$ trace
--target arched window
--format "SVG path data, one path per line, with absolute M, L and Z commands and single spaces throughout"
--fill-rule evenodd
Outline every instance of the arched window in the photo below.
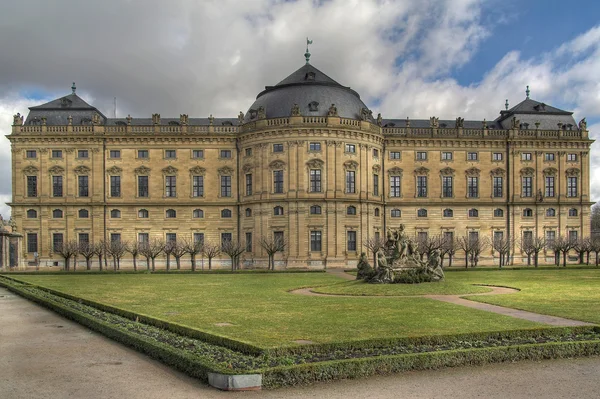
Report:
M 523 211 L 523 217 L 531 217 L 533 216 L 533 212 L 532 209 L 528 208 L 525 208 Z
M 391 212 L 391 217 L 401 217 L 401 210 L 399 209 L 392 209 Z
M 89 218 L 89 211 L 86 209 L 80 209 L 78 212 L 79 219 L 80 218 Z
M 144 209 L 140 209 L 139 211 L 138 209 L 138 218 L 147 218 L 149 217 L 149 213 L 148 210 Z
M 316 205 L 312 205 L 310 208 L 310 214 L 315 215 L 320 215 L 322 213 L 321 208 L 320 206 Z
M 176 218 L 176 211 L 172 209 L 168 209 L 167 211 L 166 209 L 166 217 L 169 218 Z
M 417 215 L 419 217 L 427 217 L 427 210 L 423 208 L 419 209 L 418 208 Z
M 54 219 L 55 218 L 63 218 L 63 211 L 60 209 L 54 209 L 52 213 Z
M 448 208 L 443 210 L 443 217 L 453 217 L 453 210 Z
M 548 208 L 546 211 L 546 216 L 549 217 L 554 217 L 556 216 L 556 212 L 554 208 Z
M 478 210 L 474 208 L 468 210 L 468 217 L 478 217 Z
M 204 213 L 202 209 L 195 209 L 193 212 L 193 218 L 202 218 L 204 217 Z
M 245 211 L 245 215 L 246 217 L 250 217 L 252 216 L 252 212 L 251 208 L 246 208 Z
M 356 215 L 356 207 L 354 206 L 348 206 L 347 209 L 347 215 Z
M 379 208 L 375 208 L 374 212 L 374 216 L 379 217 L 380 215 L 380 210 Z
M 494 211 L 494 217 L 503 217 L 504 211 L 501 209 L 500 208 L 496 208 Z
M 229 209 L 223 209 L 221 212 L 221 217 L 224 218 L 231 218 L 232 216 L 232 211 Z
M 273 212 L 274 216 L 282 216 L 284 215 L 284 211 L 283 207 L 279 206 L 277 206 L 273 208 Z
M 37 211 L 33 209 L 29 209 L 28 211 L 27 209 L 27 218 L 37 218 Z
M 575 208 L 571 208 L 570 210 L 569 208 L 568 216 L 570 217 L 574 217 L 578 216 L 578 210 Z
M 120 218 L 121 216 L 121 211 L 117 209 L 114 209 L 110 211 L 111 218 Z

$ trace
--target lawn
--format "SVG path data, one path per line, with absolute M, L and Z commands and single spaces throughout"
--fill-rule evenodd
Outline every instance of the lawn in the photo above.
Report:
M 351 295 L 368 296 L 372 295 L 383 296 L 408 296 L 434 294 L 447 295 L 452 295 L 482 293 L 491 291 L 491 289 L 485 287 L 473 285 L 469 283 L 456 281 L 452 278 L 448 278 L 443 281 L 425 284 L 369 284 L 362 281 L 348 281 L 343 283 L 318 287 L 312 290 L 316 292 L 339 295 Z
M 53 275 L 22 275 L 19 279 L 118 307 L 196 328 L 203 331 L 221 335 L 267 348 L 294 345 L 296 340 L 306 340 L 319 343 L 354 340 L 493 331 L 539 327 L 539 324 L 423 298 L 310 297 L 288 293 L 294 288 L 344 284 L 339 278 L 328 274 L 314 273 L 296 273 L 292 274 L 275 274 L 205 275 L 195 274 L 171 275 L 159 274 Z M 459 278 L 476 273 L 455 273 L 449 279 Z M 217 326 L 218 323 L 230 323 L 230 326 Z

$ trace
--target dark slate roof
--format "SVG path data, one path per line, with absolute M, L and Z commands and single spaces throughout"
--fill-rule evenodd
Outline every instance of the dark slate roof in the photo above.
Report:
M 382 127 L 399 127 L 403 128 L 406 127 L 406 119 L 382 119 Z M 430 119 L 410 119 L 410 128 L 430 128 Z M 464 128 L 473 129 L 483 129 L 483 121 L 468 120 L 464 120 L 463 125 Z M 440 128 L 455 128 L 456 122 L 455 120 L 441 120 L 440 118 L 439 123 Z M 487 123 L 488 129 L 502 129 L 501 125 L 494 121 L 486 121 Z
M 214 126 L 225 126 L 229 125 L 236 126 L 238 125 L 238 118 L 218 118 L 214 117 Z M 152 118 L 131 118 L 131 126 L 144 126 L 153 125 Z M 195 126 L 207 126 L 210 124 L 208 118 L 188 118 L 188 125 Z M 107 125 L 127 125 L 128 122 L 126 118 L 109 118 L 105 121 Z M 160 125 L 179 125 L 180 121 L 180 117 L 174 118 L 162 118 L 161 116 Z
M 256 100 L 249 109 L 245 116 L 245 122 L 252 120 L 250 110 L 258 111 L 259 107 L 264 107 L 267 118 L 290 117 L 292 107 L 296 104 L 300 107 L 300 111 L 303 116 L 326 116 L 331 105 L 335 104 L 340 117 L 359 119 L 361 108 L 368 108 L 361 100 L 359 95 L 353 90 L 338 83 L 310 64 L 306 64 L 274 86 L 267 86 L 263 92 L 259 93 Z M 309 104 L 314 102 L 318 103 L 316 110 L 312 112 Z
M 38 106 L 30 107 L 29 110 L 62 110 L 66 109 L 89 110 L 96 110 L 96 108 L 90 105 L 82 99 L 77 95 L 77 94 L 73 93 L 57 99 L 56 99 L 44 104 Z
M 92 119 L 95 113 L 100 114 L 102 124 L 106 121 L 106 117 L 96 108 L 90 105 L 82 99 L 77 94 L 73 93 L 38 106 L 30 107 L 30 111 L 24 125 L 30 125 L 41 124 L 41 118 L 45 116 L 47 125 L 67 125 L 69 116 L 73 117 L 73 125 L 91 124 Z
M 572 112 L 565 111 L 528 98 L 526 99 L 512 108 L 505 112 L 517 114 L 531 113 L 538 114 L 542 113 L 549 114 L 555 114 L 572 115 Z
M 572 116 L 572 112 L 565 111 L 528 98 L 526 99 L 509 110 L 502 110 L 499 117 L 495 120 L 505 129 L 509 129 L 512 125 L 512 118 L 515 117 L 523 128 L 535 129 L 538 122 L 538 129 L 545 130 L 557 130 L 560 123 L 564 129 L 577 129 L 577 124 Z

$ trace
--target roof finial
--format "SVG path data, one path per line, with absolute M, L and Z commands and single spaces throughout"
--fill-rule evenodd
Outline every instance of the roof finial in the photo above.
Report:
M 307 41 L 306 53 L 304 54 L 306 59 L 306 64 L 309 64 L 309 60 L 311 55 L 308 47 L 314 41 L 310 40 L 307 36 L 306 43 Z
M 530 92 L 529 85 L 527 85 L 526 90 L 526 97 L 528 100 L 530 96 Z
M 508 110 L 509 108 L 509 103 L 508 99 L 506 99 L 505 104 L 505 109 Z
M 76 86 L 74 81 L 71 88 L 72 90 L 72 94 L 75 94 L 76 92 Z

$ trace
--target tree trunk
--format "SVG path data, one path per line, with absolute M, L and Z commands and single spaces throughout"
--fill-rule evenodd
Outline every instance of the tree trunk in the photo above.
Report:
M 113 256 L 113 270 L 116 271 L 117 271 L 117 260 L 115 256 Z
M 539 253 L 537 252 L 535 252 L 534 257 L 534 267 L 537 268 L 538 266 L 538 259 Z
M 581 266 L 584 262 L 584 251 L 579 251 L 579 263 Z
M 590 251 L 587 251 L 586 256 L 586 265 L 588 265 L 589 267 L 590 255 Z
M 567 252 L 569 251 L 563 251 L 563 267 L 566 267 L 567 266 L 566 261 L 567 263 Z
M 595 266 L 598 267 L 599 265 L 600 260 L 599 257 L 599 252 L 595 252 Z
M 148 272 L 150 269 L 150 258 L 148 257 L 146 257 L 146 266 Z
M 196 270 L 196 263 L 195 254 L 191 254 L 190 257 L 191 255 L 191 264 L 192 272 L 195 272 Z
M 231 271 L 235 271 L 235 267 L 234 258 L 233 256 L 230 256 L 231 260 Z
M 168 253 L 166 256 L 166 269 L 168 273 L 170 270 L 170 256 Z
M 528 253 L 527 255 L 528 257 L 527 260 L 528 258 L 527 262 L 527 266 L 531 266 L 531 253 Z
M 176 257 L 176 264 L 177 270 L 180 270 L 181 262 L 181 261 L 180 257 Z
M 210 257 L 208 257 L 209 266 L 209 270 L 212 270 L 212 258 Z
M 155 259 L 154 257 L 150 260 L 152 260 L 152 272 L 155 272 Z
M 102 254 L 100 254 L 98 255 L 99 261 L 99 270 L 102 271 L 103 269 L 102 258 Z
M 77 256 L 75 256 L 73 260 L 73 271 L 76 271 L 77 263 Z
M 134 271 L 137 271 L 137 256 L 135 255 L 133 255 L 133 263 Z
M 451 254 L 449 254 L 449 260 L 448 267 L 451 267 L 452 265 L 453 255 Z
M 87 270 L 91 270 L 91 258 L 86 258 L 86 268 Z

